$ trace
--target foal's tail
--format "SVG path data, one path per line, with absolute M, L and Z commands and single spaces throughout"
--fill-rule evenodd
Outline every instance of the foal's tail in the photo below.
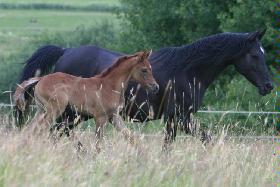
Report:
M 62 48 L 57 46 L 51 45 L 45 45 L 47 46 L 43 46 L 35 51 L 30 58 L 26 60 L 25 65 L 21 74 L 20 80 L 19 82 L 22 87 L 22 89 L 18 87 L 16 92 L 14 95 L 14 101 L 16 105 L 16 107 L 14 107 L 14 115 L 16 119 L 17 124 L 20 125 L 22 124 L 24 119 L 24 115 L 27 111 L 26 112 L 27 106 L 31 103 L 33 96 L 32 89 L 29 88 L 33 86 L 32 84 L 27 84 L 32 80 L 37 80 L 37 78 L 31 79 L 30 78 L 37 76 L 42 76 L 40 75 L 46 74 L 51 71 L 52 67 L 56 64 L 57 60 L 64 54 L 65 49 Z M 31 92 L 27 91 L 31 89 Z M 26 81 L 28 82 L 23 82 Z
M 33 78 L 32 78 L 23 82 L 24 83 L 19 84 L 13 96 L 13 102 L 15 106 L 15 114 L 18 125 L 21 126 L 24 120 L 24 115 L 28 110 L 28 108 L 31 103 L 33 99 L 33 89 L 36 84 L 40 81 L 41 77 L 35 77 Z

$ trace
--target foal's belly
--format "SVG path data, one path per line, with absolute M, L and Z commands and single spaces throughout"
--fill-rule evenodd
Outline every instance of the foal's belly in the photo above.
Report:
M 86 99 L 84 98 L 80 103 L 78 100 L 74 100 L 69 102 L 69 106 L 72 108 L 70 109 L 77 112 L 75 113 L 77 113 L 82 116 L 86 116 L 95 118 L 100 117 L 104 117 L 111 118 L 113 114 L 117 112 L 119 110 L 121 110 L 118 104 L 108 103 L 109 102 L 106 103 L 102 102 L 102 99 L 93 99 L 88 98 Z

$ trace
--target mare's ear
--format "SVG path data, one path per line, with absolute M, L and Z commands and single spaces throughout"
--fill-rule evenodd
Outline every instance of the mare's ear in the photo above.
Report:
M 265 28 L 261 31 L 259 31 L 258 39 L 261 40 L 266 32 L 267 28 Z
M 258 40 L 256 39 L 261 40 L 265 33 L 267 29 L 265 28 L 264 30 L 260 31 L 256 31 L 249 34 L 247 38 L 247 41 L 251 41 L 252 42 Z
M 249 35 L 247 37 L 247 41 L 252 42 L 257 40 L 255 39 L 257 39 L 259 35 L 259 31 L 254 31 L 256 32 L 249 33 Z

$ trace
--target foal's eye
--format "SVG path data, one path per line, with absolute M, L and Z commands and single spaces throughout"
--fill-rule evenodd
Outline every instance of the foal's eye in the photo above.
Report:
M 148 73 L 148 71 L 149 70 L 145 69 L 140 70 L 143 72 L 141 73 Z

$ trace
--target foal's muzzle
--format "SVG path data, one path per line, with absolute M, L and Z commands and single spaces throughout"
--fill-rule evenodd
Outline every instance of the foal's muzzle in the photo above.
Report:
M 159 85 L 156 83 L 152 83 L 154 84 L 149 84 L 148 86 L 150 91 L 154 94 L 156 94 L 159 90 Z

